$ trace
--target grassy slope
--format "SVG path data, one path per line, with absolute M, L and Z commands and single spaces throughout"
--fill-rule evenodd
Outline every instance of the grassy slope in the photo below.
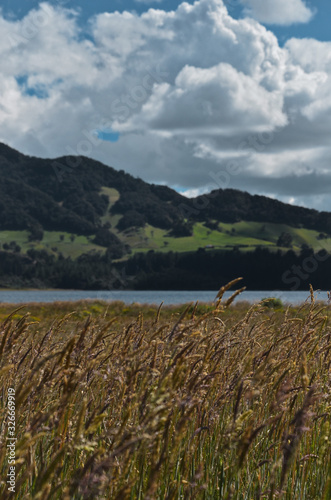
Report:
M 167 236 L 167 231 L 163 230 L 147 225 L 144 229 L 132 230 L 120 235 L 132 248 L 133 252 L 146 251 L 152 249 L 162 251 L 176 251 L 180 252 L 189 251 L 194 251 L 199 248 L 211 245 L 217 248 L 232 248 L 235 246 L 242 246 L 244 250 L 253 250 L 258 246 L 267 247 L 271 249 L 279 249 L 276 245 L 279 235 L 283 232 L 289 232 L 293 238 L 293 249 L 298 252 L 302 244 L 306 244 L 316 249 L 325 248 L 331 251 L 331 239 L 325 240 L 318 240 L 319 232 L 301 228 L 293 228 L 285 225 L 273 224 L 264 224 L 253 222 L 242 222 L 234 224 L 221 224 L 222 232 L 216 231 L 212 231 L 200 223 L 195 224 L 192 237 L 175 238 Z
M 301 228 L 293 228 L 284 224 L 267 224 L 243 221 L 235 224 L 220 223 L 221 231 L 212 231 L 205 227 L 201 222 L 194 225 L 193 235 L 189 237 L 179 238 L 168 237 L 168 231 L 147 225 L 143 228 L 127 230 L 121 233 L 116 230 L 116 226 L 121 216 L 109 214 L 103 217 L 102 221 L 111 223 L 112 229 L 125 243 L 129 244 L 133 252 L 147 251 L 152 249 L 164 252 L 171 251 L 183 252 L 188 251 L 195 251 L 201 247 L 212 245 L 217 248 L 232 248 L 236 246 L 242 246 L 244 250 L 252 250 L 259 246 L 277 249 L 276 245 L 278 238 L 282 232 L 289 232 L 293 238 L 293 249 L 298 252 L 302 244 L 306 244 L 316 249 L 325 248 L 331 251 L 331 239 L 321 241 L 317 239 L 319 232 Z M 109 198 L 108 212 L 120 196 L 117 190 L 110 188 L 102 188 L 102 194 L 106 194 Z
M 283 231 L 291 234 L 293 238 L 293 250 L 298 251 L 303 243 L 317 250 L 324 248 L 331 251 L 331 238 L 324 240 L 318 240 L 319 232 L 302 228 L 295 228 L 282 224 L 261 223 L 244 221 L 233 224 L 220 223 L 220 231 L 212 231 L 199 222 L 194 225 L 192 236 L 179 238 L 169 237 L 167 231 L 147 225 L 143 228 L 127 230 L 121 233 L 115 228 L 122 215 L 114 215 L 110 213 L 111 208 L 120 196 L 116 189 L 103 187 L 101 193 L 107 195 L 109 199 L 107 214 L 101 218 L 103 224 L 109 222 L 114 232 L 127 244 L 132 248 L 133 253 L 148 251 L 152 249 L 163 252 L 171 251 L 180 252 L 195 251 L 200 248 L 210 245 L 217 249 L 238 246 L 244 251 L 254 250 L 258 246 L 266 247 L 272 250 L 279 249 L 276 245 L 278 238 Z M 45 249 L 53 253 L 61 253 L 66 257 L 76 258 L 83 253 L 94 251 L 105 252 L 104 248 L 91 243 L 92 238 L 75 235 L 75 240 L 71 243 L 70 234 L 63 232 L 53 232 L 45 231 L 43 240 L 39 243 L 28 241 L 28 231 L 1 231 L 0 236 L 0 243 L 15 241 L 25 253 L 29 248 Z M 64 235 L 64 241 L 60 240 L 60 235 Z
M 76 258 L 83 253 L 87 253 L 93 251 L 103 252 L 106 250 L 101 247 L 92 243 L 86 236 L 76 235 L 74 241 L 70 240 L 71 233 L 52 231 L 45 231 L 43 239 L 41 242 L 29 242 L 28 239 L 29 233 L 26 231 L 0 231 L 0 242 L 2 245 L 14 241 L 21 247 L 21 251 L 25 253 L 28 250 L 32 248 L 40 250 L 44 249 L 51 253 L 57 254 L 61 253 L 66 257 Z M 59 237 L 63 236 L 63 242 Z
M 122 233 L 113 228 L 121 216 L 105 216 L 103 222 L 108 221 L 112 223 L 113 230 L 123 241 L 131 246 L 133 253 L 148 251 L 152 249 L 163 252 L 172 251 L 180 252 L 195 251 L 200 248 L 210 245 L 217 249 L 224 248 L 230 249 L 236 246 L 242 247 L 242 251 L 253 250 L 258 246 L 277 250 L 276 242 L 282 231 L 290 232 L 293 238 L 293 250 L 299 251 L 303 242 L 317 250 L 323 248 L 331 251 L 331 239 L 323 240 L 318 240 L 318 232 L 305 229 L 292 228 L 285 225 L 265 224 L 266 230 L 261 233 L 261 224 L 253 222 L 242 222 L 234 224 L 222 224 L 222 232 L 209 230 L 201 223 L 194 224 L 193 236 L 179 238 L 169 237 L 167 231 L 148 225 L 144 228 L 128 230 Z M 90 242 L 94 238 L 75 235 L 75 240 L 71 241 L 69 233 L 44 231 L 44 239 L 40 242 L 28 242 L 28 231 L 0 231 L 0 241 L 1 245 L 15 241 L 25 253 L 29 248 L 44 249 L 52 253 L 61 253 L 66 257 L 76 258 L 83 253 L 92 251 L 105 252 L 104 248 Z M 63 241 L 59 238 L 64 235 Z

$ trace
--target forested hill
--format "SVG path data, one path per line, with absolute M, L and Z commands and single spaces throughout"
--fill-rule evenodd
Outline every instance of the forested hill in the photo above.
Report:
M 112 208 L 113 213 L 128 216 L 128 212 L 137 211 L 131 215 L 133 221 L 139 224 L 146 221 L 161 227 L 170 228 L 179 217 L 178 213 L 174 206 L 163 199 L 163 190 L 160 194 L 154 187 L 122 171 L 118 171 L 88 158 L 66 157 L 51 160 L 25 156 L 2 144 L 0 148 L 0 217 L 1 229 L 26 229 L 38 224 L 48 230 L 60 230 L 84 234 L 94 234 L 96 229 L 102 225 L 101 216 L 106 215 L 109 204 L 109 195 L 102 193 L 102 188 L 112 188 L 120 194 L 119 198 Z M 174 191 L 169 190 L 173 199 L 180 203 L 182 197 Z M 133 220 L 136 215 L 137 221 Z
M 43 241 L 44 232 L 61 232 L 72 235 L 89 237 L 89 244 L 107 248 L 114 247 L 114 257 L 119 257 L 130 251 L 130 247 L 143 248 L 143 242 L 149 240 L 145 247 L 158 249 L 163 245 L 165 250 L 171 250 L 171 238 L 183 238 L 181 251 L 191 250 L 185 247 L 185 238 L 193 237 L 195 229 L 202 234 L 201 226 L 220 233 L 229 225 L 247 221 L 262 224 L 266 223 L 318 231 L 326 239 L 331 233 L 331 214 L 289 205 L 263 196 L 253 196 L 247 193 L 231 189 L 220 189 L 194 199 L 188 199 L 168 187 L 149 184 L 122 171 L 118 171 L 86 157 L 64 157 L 56 159 L 43 159 L 26 156 L 1 143 L 0 146 L 0 237 L 6 238 L 4 232 L 27 231 L 30 244 Z M 253 225 L 245 228 L 245 237 L 253 236 L 258 241 L 256 234 L 250 235 Z M 273 243 L 272 236 L 264 235 L 261 227 L 261 239 Z M 281 234 L 273 234 L 274 244 Z

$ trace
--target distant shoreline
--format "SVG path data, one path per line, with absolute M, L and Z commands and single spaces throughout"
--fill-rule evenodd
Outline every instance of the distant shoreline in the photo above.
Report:
M 187 290 L 183 291 L 173 290 L 116 290 L 109 291 L 99 290 L 56 290 L 52 289 L 38 290 L 32 289 L 18 290 L 2 289 L 0 292 L 0 303 L 3 304 L 7 303 L 14 304 L 67 302 L 121 302 L 129 306 L 134 304 L 149 305 L 176 305 L 193 304 L 197 302 L 200 304 L 215 304 L 217 294 L 217 290 Z M 310 290 L 298 291 L 260 290 L 256 291 L 246 290 L 239 294 L 235 299 L 235 304 L 244 303 L 253 304 L 257 304 L 266 299 L 274 299 L 273 303 L 275 306 L 298 305 L 306 302 L 310 302 Z M 326 304 L 330 304 L 327 291 L 316 290 L 314 293 L 315 300 Z M 223 304 L 232 296 L 235 290 L 228 290 L 223 297 Z

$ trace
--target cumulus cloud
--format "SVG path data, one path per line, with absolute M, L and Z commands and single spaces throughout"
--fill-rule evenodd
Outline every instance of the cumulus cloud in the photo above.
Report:
M 139 128 L 144 123 L 147 128 L 155 130 L 180 132 L 186 134 L 193 130 L 195 134 L 243 133 L 256 132 L 272 129 L 276 126 L 286 125 L 287 119 L 282 110 L 283 99 L 280 93 L 270 92 L 246 75 L 238 71 L 227 63 L 221 63 L 211 68 L 198 68 L 186 65 L 176 78 L 173 86 L 167 83 L 157 86 L 148 102 L 144 105 L 141 113 L 132 120 Z
M 142 14 L 119 12 L 99 14 L 90 20 L 88 37 L 80 28 L 74 11 L 43 3 L 20 21 L 9 21 L 0 16 L 0 140 L 29 154 L 53 157 L 68 154 L 83 154 L 153 182 L 163 183 L 180 188 L 190 195 L 219 187 L 232 187 L 303 203 L 331 208 L 327 195 L 331 186 L 330 148 L 328 132 L 331 124 L 331 45 L 325 42 L 291 39 L 282 49 L 273 34 L 255 20 L 248 18 L 237 20 L 232 18 L 222 0 L 198 0 L 193 5 L 183 2 L 174 12 L 152 9 Z M 114 141 L 99 140 L 109 136 L 109 130 Z
M 280 25 L 290 25 L 296 23 L 307 23 L 313 18 L 314 13 L 306 4 L 303 0 L 241 0 L 246 7 L 245 11 L 247 15 L 251 15 L 252 16 L 262 23 Z

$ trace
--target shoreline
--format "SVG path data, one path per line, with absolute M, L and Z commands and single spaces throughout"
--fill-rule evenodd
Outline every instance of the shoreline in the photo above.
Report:
M 218 290 L 196 290 L 174 291 L 120 290 L 114 290 L 104 291 L 90 290 L 28 289 L 0 289 L 0 302 L 1 306 L 8 304 L 17 306 L 31 304 L 74 303 L 84 302 L 121 303 L 128 307 L 135 305 L 148 306 L 158 306 L 162 303 L 166 306 L 176 306 L 194 304 L 215 304 Z M 277 290 L 261 290 L 255 291 L 245 290 L 235 298 L 234 304 L 258 304 L 267 299 L 273 300 L 274 307 L 296 306 L 311 302 L 311 296 L 309 290 L 291 291 L 284 292 Z M 314 295 L 315 301 L 329 307 L 330 301 L 327 291 L 315 290 Z M 235 294 L 236 290 L 228 290 L 223 297 L 223 304 Z

